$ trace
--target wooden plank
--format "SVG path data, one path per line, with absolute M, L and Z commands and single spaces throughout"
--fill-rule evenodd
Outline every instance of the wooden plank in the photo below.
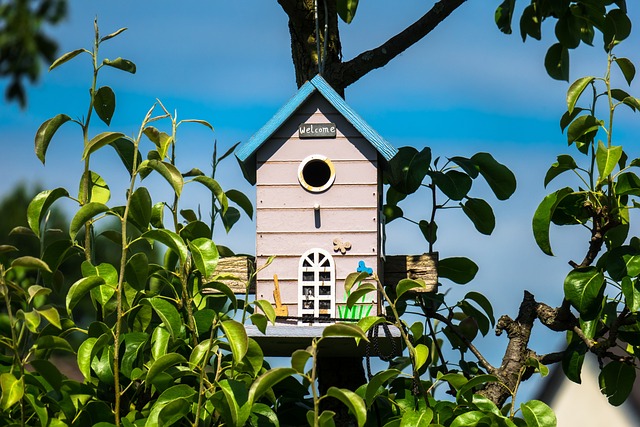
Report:
M 349 241 L 352 247 L 348 254 L 355 256 L 377 255 L 378 251 L 378 247 L 377 230 L 372 227 L 372 231 L 341 233 L 337 233 L 333 231 L 328 232 L 318 231 L 290 233 L 286 232 L 268 232 L 264 231 L 258 232 L 256 240 L 256 252 L 258 256 L 285 255 L 300 255 L 310 248 L 322 248 L 333 254 L 333 239 L 339 237 L 344 241 Z
M 311 193 L 302 188 L 299 183 L 291 185 L 269 186 L 258 185 L 256 188 L 257 192 L 256 201 L 256 209 L 265 208 L 277 208 L 281 207 L 302 208 L 312 208 L 316 203 L 323 207 L 340 207 L 345 208 L 368 207 L 378 207 L 378 196 L 377 185 L 373 184 L 361 185 L 353 184 L 334 184 L 329 191 L 321 193 Z
M 426 283 L 428 288 L 415 291 L 418 292 L 436 292 L 438 285 L 437 265 L 438 259 L 438 253 L 414 255 L 395 255 L 387 256 L 384 265 L 384 286 L 394 286 L 401 280 L 406 278 L 415 279 L 423 279 Z
M 266 232 L 287 232 L 292 234 L 291 238 L 305 238 L 303 237 L 295 237 L 294 234 L 303 233 L 311 231 L 334 231 L 339 230 L 376 232 L 378 227 L 378 210 L 375 206 L 366 208 L 335 209 L 321 205 L 317 212 L 312 205 L 305 208 L 257 208 L 256 213 L 256 227 L 257 233 Z
M 239 280 L 222 280 L 220 281 L 230 287 L 235 294 L 244 294 L 246 291 L 246 285 L 250 280 L 255 270 L 255 258 L 252 256 L 236 256 L 232 257 L 228 257 L 220 258 L 217 266 L 214 272 L 215 275 L 229 275 L 234 276 Z M 255 284 L 255 276 L 249 286 L 249 294 L 255 294 L 256 282 Z

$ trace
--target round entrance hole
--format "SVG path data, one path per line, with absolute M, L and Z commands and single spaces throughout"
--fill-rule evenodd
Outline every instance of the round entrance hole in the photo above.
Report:
M 306 189 L 312 192 L 320 192 L 325 190 L 331 186 L 335 179 L 335 170 L 333 164 L 326 156 L 318 155 L 313 155 L 304 159 L 301 163 L 298 170 L 298 178 L 301 185 Z

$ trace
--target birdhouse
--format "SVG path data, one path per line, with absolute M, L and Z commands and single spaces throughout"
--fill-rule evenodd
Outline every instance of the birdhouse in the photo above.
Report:
M 305 84 L 251 139 L 239 146 L 236 155 L 248 180 L 256 185 L 256 265 L 263 265 L 273 256 L 273 261 L 256 275 L 256 298 L 272 301 L 280 320 L 302 325 L 322 325 L 341 320 L 356 320 L 366 316 L 379 314 L 378 295 L 370 294 L 349 309 L 343 283 L 348 274 L 357 271 L 383 276 L 384 224 L 382 213 L 382 166 L 396 154 L 397 150 L 368 125 L 329 85 L 320 75 Z

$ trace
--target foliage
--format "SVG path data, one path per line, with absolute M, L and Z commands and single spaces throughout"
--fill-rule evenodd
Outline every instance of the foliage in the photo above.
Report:
M 529 37 L 541 41 L 543 22 L 548 19 L 556 19 L 554 31 L 557 42 L 549 47 L 544 63 L 547 72 L 553 79 L 569 81 L 570 51 L 578 47 L 582 43 L 592 46 L 594 42 L 597 30 L 603 35 L 603 47 L 608 51 L 615 45 L 629 36 L 631 29 L 631 23 L 627 15 L 626 0 L 568 0 L 564 1 L 542 0 L 531 0 L 529 5 L 524 8 L 519 22 L 520 34 L 524 42 Z M 495 15 L 495 20 L 499 29 L 506 34 L 512 34 L 512 22 L 517 0 L 503 0 L 496 10 Z
M 57 43 L 44 33 L 42 27 L 48 24 L 57 24 L 66 16 L 67 4 L 66 0 L 14 0 L 0 3 L 0 77 L 8 77 L 12 80 L 7 87 L 5 94 L 6 99 L 10 101 L 17 101 L 23 109 L 26 105 L 26 94 L 23 81 L 26 77 L 32 84 L 39 77 L 41 67 L 40 63 L 41 59 L 49 63 L 55 59 L 57 48 Z

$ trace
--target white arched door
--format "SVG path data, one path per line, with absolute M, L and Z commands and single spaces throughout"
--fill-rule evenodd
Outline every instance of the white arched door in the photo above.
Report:
M 308 324 L 312 323 L 316 324 L 330 322 L 330 319 L 335 317 L 335 266 L 332 256 L 326 251 L 322 249 L 314 248 L 303 254 L 299 261 L 298 278 L 298 315 L 301 319 L 298 324 Z

